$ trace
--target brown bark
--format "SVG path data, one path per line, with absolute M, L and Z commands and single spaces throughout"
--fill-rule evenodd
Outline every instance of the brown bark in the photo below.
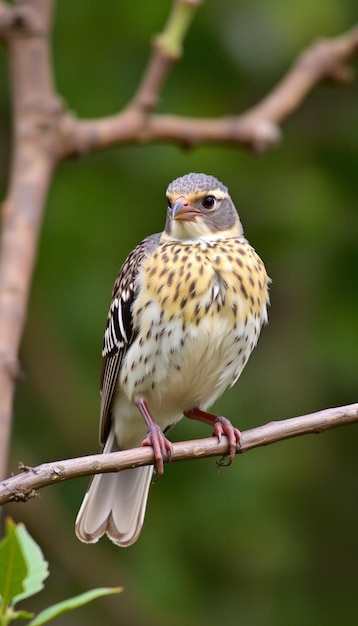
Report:
M 49 32 L 52 16 L 52 2 L 48 0 L 32 0 L 22 5 L 15 4 L 12 11 L 6 6 L 6 40 L 9 58 L 13 109 L 13 145 L 9 187 L 7 197 L 2 206 L 2 220 L 0 266 L 0 477 L 5 475 L 15 383 L 19 372 L 18 351 L 25 321 L 29 292 L 47 193 L 57 158 L 56 120 L 60 112 L 59 99 L 54 95 L 49 47 Z
M 140 466 L 151 465 L 155 462 L 152 447 L 143 447 L 106 454 L 99 454 L 42 464 L 34 468 L 21 464 L 21 473 L 5 480 L 0 483 L 0 505 L 10 501 L 23 502 L 36 496 L 36 490 L 51 484 L 84 476 L 102 473 L 115 472 Z M 242 453 L 257 447 L 264 446 L 291 438 L 309 434 L 318 434 L 330 429 L 351 424 L 358 422 L 358 403 L 350 405 L 328 409 L 307 415 L 274 422 L 243 432 L 240 446 L 236 452 Z M 204 439 L 174 443 L 171 461 L 190 460 L 214 456 L 226 456 L 228 452 L 228 443 L 225 436 L 219 443 L 215 437 Z

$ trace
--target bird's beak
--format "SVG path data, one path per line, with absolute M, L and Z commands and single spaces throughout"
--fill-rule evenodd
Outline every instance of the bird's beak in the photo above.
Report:
M 172 209 L 172 219 L 176 220 L 195 221 L 197 216 L 200 215 L 200 211 L 199 211 L 192 206 L 184 196 L 180 196 L 176 201 Z

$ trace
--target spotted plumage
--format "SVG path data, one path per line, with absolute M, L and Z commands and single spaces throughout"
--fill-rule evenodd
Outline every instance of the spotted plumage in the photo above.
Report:
M 158 474 L 163 472 L 163 458 L 171 452 L 171 444 L 164 435 L 183 415 L 211 424 L 219 438 L 223 434 L 228 436 L 232 461 L 241 434 L 225 418 L 213 416 L 205 411 L 225 390 L 237 381 L 258 339 L 262 325 L 267 321 L 268 279 L 263 263 L 246 239 L 236 210 L 225 186 L 214 177 L 201 174 L 189 174 L 172 182 L 167 189 L 168 210 L 164 233 L 149 236 L 133 250 L 122 267 L 115 283 L 103 342 L 101 392 L 101 439 L 105 452 L 143 445 L 153 445 Z M 105 533 L 118 545 L 127 546 L 137 539 L 143 523 L 146 502 L 153 468 L 145 467 L 114 474 L 99 475 L 94 478 L 86 495 L 76 522 L 76 533 L 82 541 L 93 542 Z

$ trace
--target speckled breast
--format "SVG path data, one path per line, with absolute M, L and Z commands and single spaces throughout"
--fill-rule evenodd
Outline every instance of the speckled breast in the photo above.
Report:
M 132 309 L 133 327 L 138 330 L 137 336 L 123 363 L 121 382 L 128 398 L 143 393 L 158 407 L 162 403 L 179 407 L 186 402 L 190 405 L 209 405 L 223 390 L 237 379 L 257 341 L 262 324 L 266 321 L 267 277 L 264 264 L 244 237 L 198 243 L 163 242 L 143 263 L 143 270 L 138 278 L 138 295 Z
M 200 325 L 201 319 L 219 315 L 231 317 L 232 323 L 244 321 L 247 316 L 261 317 L 267 301 L 267 275 L 262 261 L 247 241 L 241 237 L 206 243 L 189 244 L 176 242 L 164 242 L 158 248 L 144 263 L 139 297 L 133 310 L 133 317 L 141 316 L 144 310 L 153 303 L 157 303 L 162 320 L 168 322 L 174 317 L 178 317 L 185 323 Z

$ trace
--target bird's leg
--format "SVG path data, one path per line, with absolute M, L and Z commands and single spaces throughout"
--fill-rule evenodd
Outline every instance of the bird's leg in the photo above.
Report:
M 157 423 L 155 421 L 144 398 L 136 401 L 136 405 L 144 420 L 147 428 L 147 437 L 142 441 L 142 446 L 152 446 L 155 458 L 158 477 L 162 475 L 164 470 L 163 463 L 164 458 L 171 460 L 172 452 L 172 443 L 167 439 Z
M 188 411 L 184 411 L 184 415 L 189 418 L 200 421 L 210 425 L 213 427 L 213 434 L 218 437 L 219 443 L 224 434 L 227 438 L 229 443 L 229 465 L 233 461 L 237 450 L 237 446 L 240 445 L 241 435 L 240 431 L 232 425 L 228 419 L 222 416 L 217 416 L 202 410 L 196 407 Z M 223 466 L 223 463 L 219 464 Z

